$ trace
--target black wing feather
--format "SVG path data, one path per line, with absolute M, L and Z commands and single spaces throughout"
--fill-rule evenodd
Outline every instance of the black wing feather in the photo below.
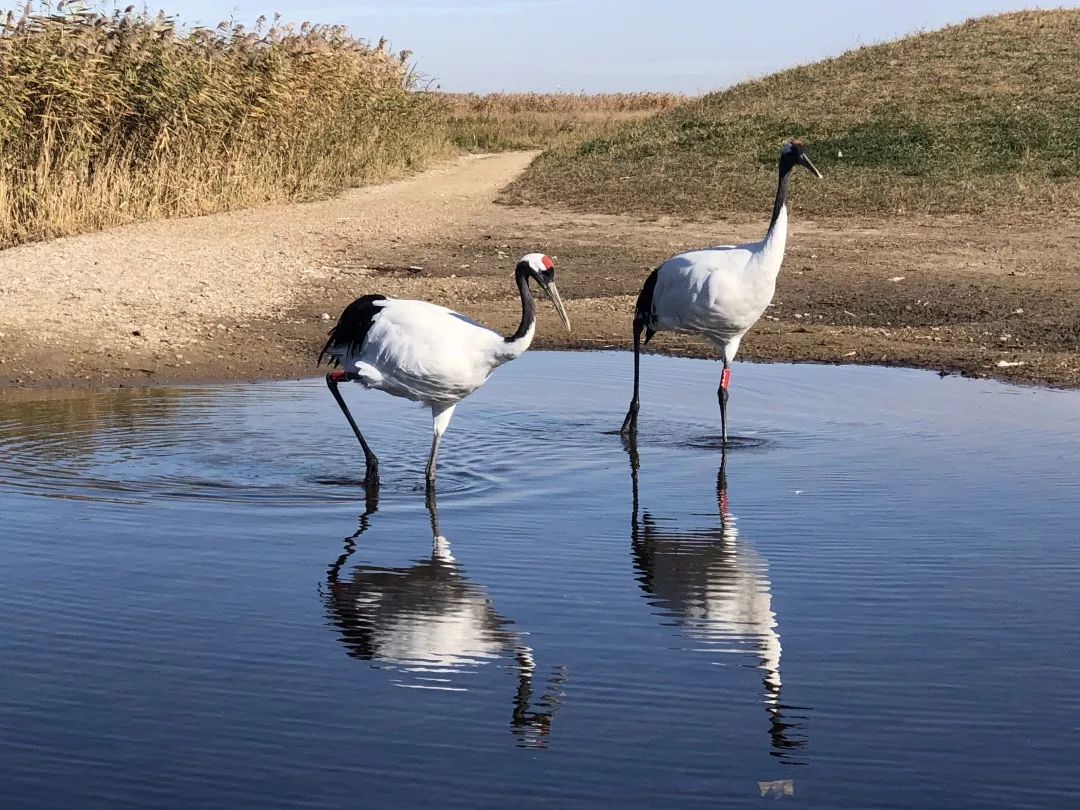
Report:
M 644 341 L 646 345 L 655 334 L 655 314 L 653 306 L 653 298 L 660 268 L 659 266 L 652 271 L 643 284 L 635 306 L 634 326 L 635 330 L 644 329 L 646 333 Z
M 318 358 L 318 364 L 322 363 L 325 357 L 330 353 L 329 362 L 332 366 L 339 366 L 339 358 L 330 352 L 335 351 L 345 354 L 358 354 L 361 350 L 374 319 L 381 309 L 377 302 L 387 300 L 387 296 L 379 294 L 361 296 L 345 308 L 336 324 L 329 332 L 329 337 Z

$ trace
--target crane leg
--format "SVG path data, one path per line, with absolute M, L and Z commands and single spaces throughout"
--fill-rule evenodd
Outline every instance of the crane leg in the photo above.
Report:
M 426 479 L 428 488 L 433 490 L 436 478 L 436 463 L 438 450 L 441 438 L 441 434 L 435 432 L 426 469 Z
M 435 484 L 437 455 L 442 436 L 448 426 L 453 414 L 456 404 L 445 408 L 433 406 L 432 409 L 434 434 L 426 470 L 426 481 L 429 492 L 433 490 Z
M 730 366 L 729 362 L 725 357 L 721 381 L 717 391 L 718 400 L 721 412 L 722 430 L 722 443 L 725 449 L 728 443 L 727 406 L 729 394 L 728 390 L 730 381 Z
M 338 388 L 338 384 L 343 381 L 351 380 L 351 374 L 340 370 L 326 374 L 326 381 L 328 387 L 347 420 L 362 448 L 365 456 L 366 469 L 365 474 L 365 487 L 372 488 L 377 488 L 379 484 L 378 459 L 370 448 L 350 412 Z
M 633 395 L 629 408 L 619 433 L 625 437 L 636 438 L 637 428 L 637 419 L 640 406 L 639 392 L 640 372 L 641 335 L 643 328 L 643 324 L 635 317 L 634 330 L 634 372 Z

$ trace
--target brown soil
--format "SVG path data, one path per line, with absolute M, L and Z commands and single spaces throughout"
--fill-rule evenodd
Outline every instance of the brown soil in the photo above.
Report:
M 337 312 L 357 295 L 372 292 L 440 301 L 501 330 L 513 329 L 519 314 L 510 277 L 519 254 L 538 249 L 553 254 L 575 332 L 567 338 L 549 306 L 542 307 L 537 348 L 627 348 L 634 296 L 649 269 L 670 254 L 695 246 L 759 237 L 767 216 L 706 223 L 594 215 L 493 204 L 497 192 L 527 165 L 533 152 L 467 158 L 398 183 L 351 192 L 331 201 L 140 225 L 0 252 L 0 387 L 139 385 L 205 380 L 242 380 L 316 375 L 315 357 Z M 830 221 L 802 220 L 795 207 L 788 253 L 773 306 L 742 344 L 741 359 L 907 365 L 1022 382 L 1080 385 L 1080 224 L 1068 220 L 995 222 L 984 218 L 918 218 Z M 692 339 L 662 333 L 651 345 L 652 350 L 712 357 L 712 350 Z

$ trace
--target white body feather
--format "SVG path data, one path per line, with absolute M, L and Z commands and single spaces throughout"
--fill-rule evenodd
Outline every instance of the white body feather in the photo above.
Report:
M 761 316 L 772 300 L 786 245 L 787 227 L 786 205 L 780 211 L 776 222 L 762 241 L 736 246 L 720 246 L 683 253 L 669 259 L 659 268 L 652 299 L 653 329 L 691 333 L 701 336 L 725 352 L 728 361 L 732 360 L 743 336 Z
M 424 301 L 387 298 L 376 303 L 378 310 L 359 354 L 330 350 L 343 368 L 359 375 L 359 382 L 366 387 L 430 405 L 435 413 L 455 405 L 482 385 L 494 369 L 524 352 L 532 342 L 533 328 L 521 339 L 509 342 L 497 333 L 450 309 Z
M 439 443 L 450 422 L 457 404 L 486 382 L 493 369 L 521 355 L 531 345 L 535 331 L 535 305 L 529 283 L 534 279 L 552 302 L 568 330 L 571 326 L 554 282 L 555 268 L 551 257 L 541 253 L 529 253 L 518 262 L 514 275 L 522 306 L 518 330 L 506 338 L 455 311 L 426 301 L 395 299 L 372 293 L 356 299 L 342 312 L 319 356 L 320 363 L 327 357 L 340 369 L 326 374 L 327 384 L 363 449 L 367 468 L 364 481 L 375 486 L 378 482 L 378 460 L 369 447 L 339 391 L 338 384 L 347 380 L 431 407 L 434 434 L 426 471 L 429 488 L 434 484 Z

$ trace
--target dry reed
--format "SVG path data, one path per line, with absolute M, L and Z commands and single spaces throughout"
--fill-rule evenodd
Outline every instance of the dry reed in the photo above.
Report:
M 256 204 L 310 198 L 380 179 L 448 153 L 444 105 L 428 93 L 416 91 L 417 79 L 405 53 L 391 54 L 383 41 L 371 46 L 342 27 L 260 20 L 253 31 L 225 22 L 215 28 L 183 27 L 174 18 L 126 10 L 105 14 L 62 2 L 53 8 L 45 5 L 0 17 L 0 247 L 147 219 L 200 214 Z

